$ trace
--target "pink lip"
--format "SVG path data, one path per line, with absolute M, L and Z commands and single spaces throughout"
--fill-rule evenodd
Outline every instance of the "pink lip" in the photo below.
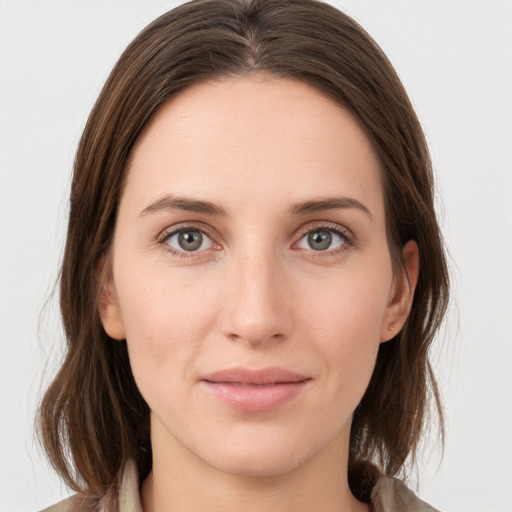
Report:
M 311 379 L 301 374 L 277 367 L 270 367 L 257 370 L 251 370 L 240 367 L 218 371 L 206 376 L 201 380 L 205 387 L 219 399 L 235 409 L 246 412 L 261 412 L 275 409 L 298 395 Z

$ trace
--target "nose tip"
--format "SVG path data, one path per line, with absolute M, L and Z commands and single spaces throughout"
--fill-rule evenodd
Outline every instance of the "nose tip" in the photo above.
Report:
M 252 345 L 258 345 L 266 342 L 282 340 L 289 334 L 291 323 L 289 304 L 286 298 L 286 288 L 283 283 L 284 277 L 277 267 L 277 263 L 270 258 L 264 260 L 253 258 L 244 258 L 242 263 L 236 266 L 226 284 L 226 294 L 221 323 L 224 335 L 234 341 L 244 341 Z
M 279 328 L 276 324 L 275 328 L 271 326 L 268 318 L 258 321 L 252 316 L 249 316 L 236 322 L 232 322 L 230 328 L 224 331 L 228 337 L 234 341 L 244 341 L 252 345 L 256 345 L 271 340 L 278 340 L 284 337 L 284 333 L 280 332 Z

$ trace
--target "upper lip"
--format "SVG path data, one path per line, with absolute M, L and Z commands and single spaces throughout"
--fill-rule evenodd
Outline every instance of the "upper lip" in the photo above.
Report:
M 260 369 L 250 369 L 242 367 L 233 367 L 214 372 L 204 377 L 202 380 L 214 383 L 235 383 L 261 385 L 267 384 L 286 383 L 295 383 L 305 381 L 311 378 L 304 375 L 293 371 L 278 367 L 268 367 Z

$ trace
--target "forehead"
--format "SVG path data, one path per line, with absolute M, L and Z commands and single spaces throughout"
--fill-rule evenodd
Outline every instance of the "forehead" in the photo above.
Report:
M 136 144 L 128 167 L 127 192 L 135 199 L 166 193 L 175 193 L 197 196 L 209 195 L 208 200 L 223 203 L 233 197 L 249 199 L 259 193 L 277 200 L 294 199 L 336 194 L 351 195 L 360 200 L 375 203 L 374 207 L 383 208 L 379 162 L 367 137 L 350 112 L 316 89 L 302 81 L 261 76 L 228 78 L 194 85 L 163 105 L 144 130 Z

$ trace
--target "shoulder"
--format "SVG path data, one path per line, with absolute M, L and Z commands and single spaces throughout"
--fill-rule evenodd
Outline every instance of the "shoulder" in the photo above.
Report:
M 386 477 L 381 477 L 377 482 L 373 489 L 371 494 L 372 508 L 372 512 L 440 512 L 421 500 L 398 479 Z
M 74 495 L 44 509 L 40 512 L 93 512 L 97 510 L 98 500 L 93 498 L 82 497 L 77 495 Z
M 42 512 L 142 512 L 142 507 L 139 494 L 139 480 L 136 465 L 133 460 L 129 460 L 119 474 L 115 482 L 111 485 L 103 496 L 99 497 L 89 497 L 77 494 L 70 497 L 41 511 Z

